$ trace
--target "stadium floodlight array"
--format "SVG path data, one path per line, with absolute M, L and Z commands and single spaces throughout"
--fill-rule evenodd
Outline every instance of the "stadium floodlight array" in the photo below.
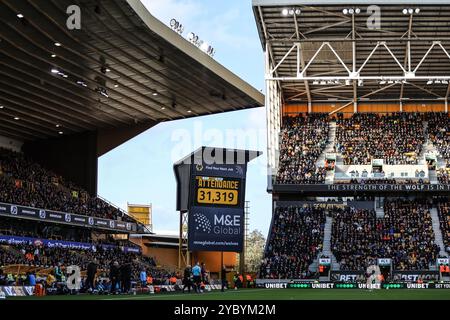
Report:
M 100 86 L 98 87 L 94 90 L 103 96 L 107 98 L 109 98 L 109 94 L 107 92 L 106 88 Z
M 301 10 L 298 8 L 283 8 L 281 12 L 283 16 L 292 16 L 296 15 L 297 16 L 301 14 Z
M 351 15 L 358 14 L 362 11 L 361 10 L 360 8 L 344 8 L 342 11 L 344 15 Z
M 313 85 L 339 85 L 343 83 L 339 80 L 335 79 L 330 79 L 328 80 L 315 80 L 313 81 Z
M 187 36 L 187 40 L 191 43 L 210 56 L 213 57 L 215 53 L 215 49 L 210 45 L 206 42 L 200 39 L 198 35 L 193 32 L 190 32 Z M 173 19 L 170 20 L 170 24 L 169 24 L 172 29 L 180 35 L 182 35 L 184 31 L 184 27 L 180 22 L 173 18 Z
M 51 71 L 51 73 L 58 75 L 64 78 L 68 78 L 68 75 L 56 68 L 52 68 Z
M 180 22 L 173 18 L 173 19 L 170 20 L 170 26 L 172 29 L 173 30 L 179 34 L 182 35 L 184 31 L 184 27 Z
M 406 84 L 407 82 L 408 81 L 404 79 L 402 80 L 395 79 L 397 80 L 391 79 L 383 79 L 378 82 L 380 83 L 378 84 L 383 85 L 387 83 L 388 84 L 399 84 L 401 83 Z
M 449 84 L 449 80 L 445 79 L 438 79 L 432 80 L 434 79 L 430 79 L 427 81 L 427 85 L 436 84 Z
M 403 14 L 406 15 L 418 14 L 420 13 L 420 8 L 414 8 L 416 9 L 410 8 L 404 8 L 402 11 Z
M 83 86 L 83 87 L 87 87 L 87 84 L 82 80 L 77 80 L 77 84 Z
M 187 40 L 196 46 L 201 50 L 206 53 L 212 57 L 215 53 L 215 49 L 210 45 L 206 42 L 200 39 L 198 35 L 192 32 L 190 32 L 187 37 Z

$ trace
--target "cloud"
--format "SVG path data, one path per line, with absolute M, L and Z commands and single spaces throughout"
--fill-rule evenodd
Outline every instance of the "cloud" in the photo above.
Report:
M 190 0 L 141 0 L 142 4 L 150 11 L 150 13 L 166 24 L 169 23 L 170 19 L 174 18 L 178 20 L 182 23 L 187 23 L 193 21 L 197 16 L 202 14 L 205 10 L 199 4 L 194 1 Z
M 248 115 L 248 123 L 249 127 L 256 128 L 254 129 L 262 130 L 266 131 L 266 110 L 263 106 L 262 108 L 255 108 L 251 109 Z
M 223 11 L 219 10 L 213 6 L 194 0 L 141 0 L 144 5 L 150 12 L 153 15 L 167 25 L 172 18 L 176 19 L 185 26 L 184 36 L 190 32 L 194 32 L 199 35 L 201 39 L 211 42 L 213 47 L 224 46 L 235 48 L 247 49 L 254 46 L 258 43 L 252 35 L 248 35 L 240 30 L 232 27 L 240 24 L 240 20 L 244 18 L 241 8 L 231 7 Z
M 203 14 L 205 9 L 198 2 L 191 0 L 140 0 L 143 4 L 149 11 L 153 15 L 163 22 L 163 23 L 168 24 L 170 19 L 174 18 L 178 20 L 183 24 L 189 23 L 195 20 L 196 17 Z

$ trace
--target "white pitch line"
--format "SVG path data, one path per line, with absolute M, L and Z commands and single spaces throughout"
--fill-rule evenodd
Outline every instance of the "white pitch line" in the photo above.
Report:
M 188 294 L 165 294 L 141 295 L 133 296 L 135 295 L 122 296 L 115 298 L 99 299 L 102 300 L 125 300 L 144 299 L 153 298 L 164 297 L 175 297 L 184 296 L 189 297 L 193 295 L 197 295 L 200 296 L 203 294 L 190 293 L 192 294 L 186 293 Z M 262 290 L 267 291 L 267 289 L 262 288 L 258 289 L 247 289 L 244 291 L 234 290 L 230 289 L 224 292 L 219 291 L 209 292 L 205 294 L 206 296 L 214 294 L 222 294 L 233 293 L 235 294 L 245 292 L 264 291 Z

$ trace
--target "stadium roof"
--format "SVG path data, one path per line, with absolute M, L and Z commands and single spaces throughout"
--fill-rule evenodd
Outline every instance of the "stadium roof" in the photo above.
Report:
M 158 123 L 158 122 L 262 106 L 265 96 L 152 16 L 139 0 L 49 0 L 43 1 L 21 0 L 5 0 L 0 2 L 0 107 L 0 134 L 21 141 L 42 139 L 103 128 L 111 129 Z M 70 14 L 66 13 L 68 7 L 74 4 L 81 8 L 81 30 L 69 30 L 66 23 Z
M 437 0 L 427 1 L 396 0 L 392 1 L 380 0 L 373 2 L 380 7 L 381 27 L 375 30 L 367 23 L 372 21 L 367 10 L 370 4 L 366 1 L 308 0 L 253 0 L 253 8 L 263 48 L 268 48 L 268 55 L 267 59 L 270 64 L 270 79 L 278 81 L 282 88 L 284 101 L 288 103 L 325 102 L 333 101 L 347 103 L 366 101 L 412 101 L 447 100 L 450 92 L 449 79 L 441 80 L 450 75 L 450 1 Z M 345 14 L 343 9 L 356 9 L 360 9 L 359 14 Z M 402 10 L 411 8 L 415 11 L 411 14 L 404 14 Z M 408 59 L 409 51 L 411 56 L 410 63 Z

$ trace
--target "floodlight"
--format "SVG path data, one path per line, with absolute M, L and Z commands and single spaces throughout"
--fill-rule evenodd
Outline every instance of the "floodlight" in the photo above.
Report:
M 286 8 L 282 10 L 282 15 L 287 16 L 289 12 L 288 9 L 286 9 Z

